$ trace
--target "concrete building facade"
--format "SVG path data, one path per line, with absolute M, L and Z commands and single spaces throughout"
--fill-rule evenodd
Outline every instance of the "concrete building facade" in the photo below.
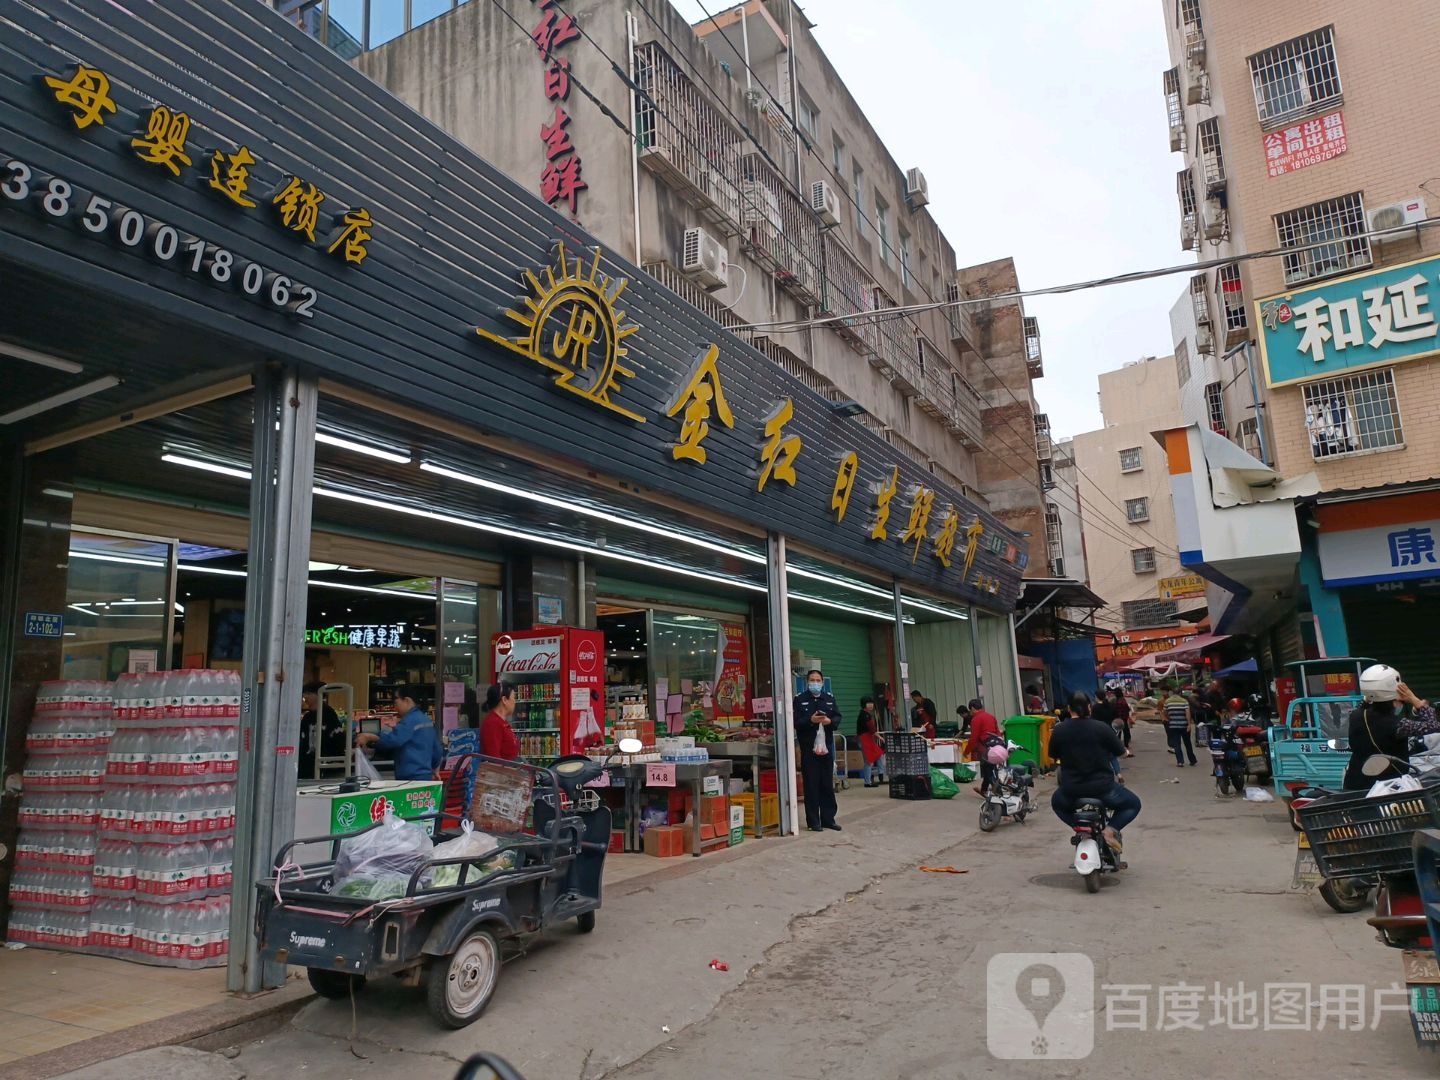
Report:
M 1076 468 L 1074 439 L 1063 439 L 1055 443 L 1052 462 L 1054 486 L 1047 492 L 1046 523 L 1047 552 L 1050 576 L 1057 578 L 1072 578 L 1088 585 L 1089 575 L 1079 490 L 1079 474 Z
M 1300 518 L 1316 526 L 1290 536 L 1292 574 L 1260 559 L 1249 577 L 1241 550 L 1226 553 L 1231 574 L 1216 574 L 1210 609 L 1218 628 L 1263 635 L 1279 621 L 1286 655 L 1356 647 L 1346 623 L 1366 624 L 1380 586 L 1415 598 L 1427 572 L 1432 508 L 1399 502 L 1440 475 L 1440 432 L 1430 420 L 1440 402 L 1436 311 L 1440 237 L 1430 225 L 1440 209 L 1432 138 L 1440 91 L 1428 74 L 1440 56 L 1440 9 L 1416 0 L 1387 5 L 1381 20 L 1373 6 L 1337 1 L 1162 0 L 1172 66 L 1162 77 L 1172 150 L 1183 156 L 1176 178 L 1181 246 L 1204 260 L 1237 259 L 1195 274 L 1172 315 L 1177 353 L 1184 342 L 1191 379 L 1181 385 L 1185 421 L 1246 451 L 1255 463 L 1242 469 L 1212 438 L 1196 441 L 1206 459 L 1177 474 L 1228 521 L 1226 537 L 1195 534 L 1195 518 L 1180 524 L 1196 545 L 1186 562 L 1204 573 L 1207 549 L 1221 550 L 1249 530 L 1236 519 L 1286 485 Z M 1250 475 L 1234 506 L 1213 503 L 1214 472 Z M 1415 530 L 1424 550 L 1418 567 L 1392 551 L 1388 536 Z M 1372 651 L 1396 644 L 1367 628 L 1363 636 Z M 1324 506 L 1349 504 L 1343 529 Z
M 1038 327 L 1017 300 L 880 317 L 875 310 L 963 299 L 1016 288 L 1011 260 L 959 271 L 955 249 L 931 215 L 922 164 L 895 161 L 814 38 L 811 24 L 792 0 L 748 0 L 692 27 L 664 0 L 587 0 L 537 6 L 524 0 L 423 5 L 386 0 L 323 5 L 277 0 L 275 4 L 408 104 L 622 252 L 684 299 L 751 341 L 768 356 L 932 472 L 985 502 L 1007 525 L 1029 536 L 1031 561 L 1045 561 L 1043 506 L 1032 380 L 1043 374 Z
M 1181 415 L 1174 357 L 1136 361 L 1099 376 L 1102 428 L 1073 437 L 1073 450 L 1089 587 L 1108 603 L 1099 619 L 1111 630 L 1172 625 L 1177 605 L 1160 597 L 1160 581 L 1182 574 L 1176 539 L 1170 477 L 1164 455 L 1150 433 L 1180 423 Z

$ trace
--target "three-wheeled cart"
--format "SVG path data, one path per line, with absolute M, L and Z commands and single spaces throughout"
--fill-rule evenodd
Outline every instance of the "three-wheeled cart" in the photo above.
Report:
M 257 926 L 261 956 L 274 962 L 305 967 L 315 992 L 330 998 L 347 998 L 372 978 L 395 975 L 414 986 L 426 985 L 431 1015 L 444 1026 L 463 1027 L 480 1016 L 494 992 L 502 964 L 502 944 L 573 918 L 582 934 L 592 930 L 601 901 L 601 880 L 611 827 L 610 811 L 585 784 L 599 775 L 604 765 L 585 756 L 563 758 L 548 769 L 477 757 L 473 765 L 482 772 L 488 763 L 510 770 L 524 769 L 534 776 L 528 830 L 497 835 L 500 846 L 481 857 L 430 861 L 411 872 L 402 894 L 380 900 L 336 894 L 334 872 L 341 843 L 370 829 L 333 837 L 300 838 L 284 846 L 275 858 L 275 875 L 257 884 L 260 905 Z M 289 858 L 296 849 L 315 851 L 328 844 L 327 860 L 296 866 Z M 437 832 L 437 842 L 459 834 Z

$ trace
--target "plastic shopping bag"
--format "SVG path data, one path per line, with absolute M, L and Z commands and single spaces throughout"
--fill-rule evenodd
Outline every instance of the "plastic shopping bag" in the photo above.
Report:
M 825 756 L 829 753 L 825 733 L 825 728 L 817 723 L 815 739 L 813 746 L 813 753 L 818 756 Z
M 959 788 L 952 778 L 941 769 L 931 766 L 929 771 L 930 777 L 932 798 L 939 799 L 947 799 L 954 798 L 959 792 Z
M 1267 789 L 1256 786 L 1249 786 L 1244 789 L 1244 798 L 1246 801 L 1259 802 L 1272 802 L 1276 799 Z
M 403 895 L 411 875 L 431 858 L 433 842 L 419 825 L 400 819 L 388 808 L 380 826 L 341 841 L 334 869 L 332 890 L 335 894 L 380 899 Z
M 499 841 L 487 833 L 474 829 L 469 819 L 461 822 L 461 836 L 434 846 L 431 856 L 431 863 L 457 859 L 481 859 L 499 846 Z M 448 865 L 434 868 L 429 878 L 431 884 L 441 887 L 458 885 L 462 867 L 458 865 Z M 467 880 L 474 881 L 478 879 L 473 870 Z
M 356 747 L 354 751 L 354 775 L 358 778 L 374 781 L 378 781 L 382 778 L 362 748 Z

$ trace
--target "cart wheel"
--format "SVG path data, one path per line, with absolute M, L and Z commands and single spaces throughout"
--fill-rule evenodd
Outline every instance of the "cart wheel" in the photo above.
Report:
M 464 940 L 452 956 L 438 959 L 431 964 L 428 977 L 428 1003 L 432 1015 L 439 1023 L 452 1028 L 461 1028 L 471 1023 L 481 1015 L 492 996 L 500 974 L 501 956 L 498 942 L 488 930 L 475 931 Z
M 347 1000 L 353 992 L 359 992 L 364 986 L 367 979 L 363 976 L 323 969 L 309 968 L 306 973 L 312 989 L 320 996 L 332 1000 Z
M 1001 821 L 1002 814 L 999 806 L 994 803 L 987 801 L 981 808 L 979 816 L 979 827 L 981 831 L 989 832 L 995 829 Z
M 1100 879 L 1100 875 L 1097 870 L 1083 876 L 1087 893 L 1095 894 L 1099 892 L 1101 886 Z
M 577 916 L 577 928 L 581 934 L 586 934 L 590 933 L 594 930 L 596 923 L 596 915 L 594 911 L 587 911 Z
M 1355 913 L 1364 909 L 1370 904 L 1371 885 L 1362 879 L 1326 879 L 1319 887 L 1318 891 L 1327 904 L 1335 911 L 1341 913 Z

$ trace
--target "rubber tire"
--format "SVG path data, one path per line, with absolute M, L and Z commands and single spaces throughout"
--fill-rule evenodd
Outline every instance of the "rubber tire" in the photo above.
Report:
M 353 992 L 357 993 L 364 987 L 366 980 L 365 976 L 323 969 L 309 968 L 307 972 L 308 981 L 317 995 L 330 1000 L 348 1000 Z
M 993 831 L 1001 821 L 1003 815 L 999 807 L 988 801 L 982 806 L 979 816 L 979 829 L 984 832 Z
M 441 1025 L 455 1029 L 463 1028 L 480 1017 L 491 999 L 500 976 L 502 963 L 499 943 L 489 930 L 477 929 L 468 936 L 451 956 L 434 959 L 428 970 L 427 1001 L 432 1017 Z M 451 1005 L 448 993 L 457 958 L 464 949 L 473 944 L 488 951 L 495 969 L 488 988 L 478 1002 L 472 1004 L 466 1013 L 458 1013 Z
M 1358 891 L 1343 886 L 1340 890 L 1335 889 L 1336 882 L 1328 879 L 1318 887 L 1319 894 L 1334 911 L 1344 914 L 1353 914 L 1364 910 L 1371 904 L 1371 888 L 1368 884 Z
M 1028 808 L 1022 808 L 1012 815 L 1012 820 L 1018 824 L 1023 824 L 1024 821 L 1029 812 Z
M 596 923 L 596 915 L 594 911 L 589 911 L 580 914 L 577 918 L 577 927 L 580 934 L 589 934 L 595 929 Z
M 1099 892 L 1101 887 L 1100 878 L 1100 872 L 1094 871 L 1089 874 L 1083 875 L 1085 886 L 1088 893 L 1095 894 Z
M 1219 791 L 1222 796 L 1228 796 L 1231 791 L 1231 786 L 1229 778 L 1225 776 L 1217 777 L 1217 786 Z

